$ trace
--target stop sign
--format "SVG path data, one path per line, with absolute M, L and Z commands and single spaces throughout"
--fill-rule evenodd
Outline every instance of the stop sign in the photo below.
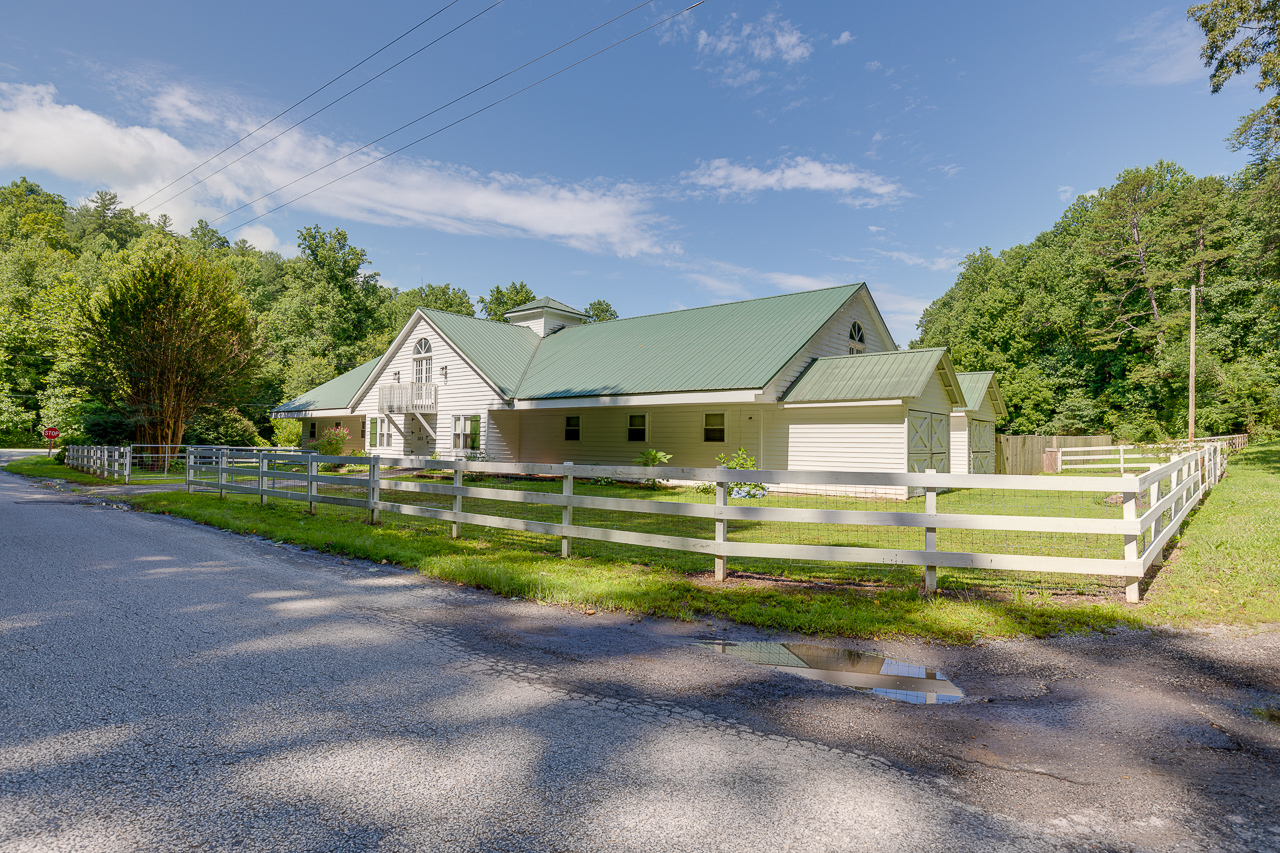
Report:
M 45 438 L 51 441 L 56 440 L 60 437 L 60 431 L 54 427 L 49 427 L 43 430 L 43 434 Z

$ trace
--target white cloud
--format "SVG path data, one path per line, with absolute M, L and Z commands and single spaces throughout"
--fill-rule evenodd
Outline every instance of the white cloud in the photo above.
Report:
M 1075 194 L 1074 187 L 1067 185 L 1060 185 L 1057 191 L 1059 199 L 1064 202 L 1074 198 Z
M 400 156 L 372 166 L 299 201 L 297 207 L 325 215 L 394 226 L 427 228 L 450 233 L 525 237 L 550 241 L 589 251 L 609 251 L 625 257 L 668 250 L 678 252 L 678 247 L 660 245 L 658 235 L 664 224 L 652 213 L 648 190 L 628 184 L 566 184 L 502 173 L 482 174 L 461 166 Z M 122 126 L 110 118 L 72 105 L 59 104 L 53 86 L 0 85 L 0 168 L 42 169 L 68 179 L 115 190 L 127 204 L 141 199 L 222 147 L 224 141 L 196 149 L 157 127 Z M 299 130 L 285 136 L 153 213 L 168 213 L 183 230 L 202 217 L 210 220 L 332 160 L 354 146 Z M 157 116 L 178 130 L 189 123 L 203 122 L 202 139 L 216 129 L 220 140 L 237 137 L 252 117 L 233 111 L 219 115 L 206 100 L 186 89 L 160 88 L 150 102 Z M 382 152 L 369 149 L 252 208 L 259 213 L 379 156 Z M 250 216 L 247 211 L 217 224 L 224 229 Z M 147 204 L 155 204 L 177 191 L 177 186 Z M 267 242 L 273 239 L 266 230 L 253 232 Z
M 952 163 L 929 167 L 932 170 L 941 171 L 947 179 L 952 178 L 960 171 L 962 171 L 964 167 Z
M 873 233 L 877 233 L 886 231 L 887 229 L 881 226 L 869 225 L 868 230 Z
M 843 31 L 838 37 L 831 42 L 832 46 L 841 46 L 853 42 L 856 38 L 848 31 Z
M 909 266 L 921 266 L 933 271 L 944 271 L 956 268 L 964 256 L 962 251 L 953 249 L 949 250 L 949 254 L 933 258 L 928 258 L 902 251 L 888 251 L 877 249 L 872 249 L 883 256 L 896 260 Z
M 1147 16 L 1120 31 L 1114 39 L 1125 52 L 1107 57 L 1102 52 L 1089 55 L 1083 58 L 1096 63 L 1093 76 L 1096 82 L 1138 85 L 1163 85 L 1180 84 L 1200 80 L 1207 81 L 1208 74 L 1198 54 L 1203 38 L 1199 28 L 1188 20 L 1172 17 L 1168 8 Z
M 880 69 L 883 65 L 878 61 L 870 61 L 865 64 L 865 70 L 869 72 L 874 72 Z
M 826 163 L 805 157 L 798 157 L 779 163 L 775 168 L 767 170 L 736 164 L 725 158 L 699 162 L 698 168 L 682 175 L 685 183 L 717 192 L 721 195 L 747 195 L 766 190 L 776 191 L 802 189 L 838 193 L 843 201 L 858 207 L 871 207 L 893 202 L 910 195 L 898 184 L 880 175 L 846 164 Z
M 780 63 L 789 67 L 808 60 L 813 52 L 813 42 L 788 20 L 780 20 L 776 13 L 769 13 L 756 22 L 740 23 L 736 14 L 732 15 L 713 33 L 701 28 L 696 35 L 696 50 L 709 61 L 708 67 L 728 86 L 739 88 L 758 83 L 766 73 L 761 66 Z
M 746 287 L 740 282 L 726 280 L 722 278 L 701 273 L 692 273 L 686 273 L 686 277 L 708 290 L 720 298 L 727 299 L 738 299 L 749 298 L 750 294 Z

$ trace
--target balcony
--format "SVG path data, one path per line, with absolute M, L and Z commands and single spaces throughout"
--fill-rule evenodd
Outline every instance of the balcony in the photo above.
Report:
M 433 383 L 396 383 L 378 386 L 378 412 L 383 413 L 435 413 L 437 405 L 437 385 Z

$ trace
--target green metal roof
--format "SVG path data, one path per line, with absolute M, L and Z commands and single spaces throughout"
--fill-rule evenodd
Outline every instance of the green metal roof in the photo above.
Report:
M 381 358 L 376 358 L 319 386 L 294 399 L 280 405 L 271 411 L 283 413 L 315 410 L 347 408 L 357 391 L 373 371 Z
M 814 359 L 782 398 L 784 402 L 830 402 L 914 398 L 923 393 L 930 379 L 946 355 L 944 347 L 912 350 L 862 354 Z
M 541 340 L 515 395 L 523 399 L 763 388 L 863 284 L 850 285 L 565 328 Z
M 419 309 L 477 369 L 498 387 L 502 394 L 508 398 L 514 396 L 523 375 L 541 340 L 531 329 L 507 323 L 472 317 L 434 309 Z
M 505 317 L 525 311 L 543 308 L 550 308 L 561 312 L 584 317 L 590 316 L 583 312 L 549 297 L 543 297 L 531 302 L 517 307 L 510 310 L 503 315 Z
M 990 389 L 995 414 L 1002 417 L 1008 414 L 993 371 L 970 372 L 957 373 L 961 390 L 965 399 L 965 405 L 955 407 L 967 411 L 977 411 L 981 406 L 984 398 Z

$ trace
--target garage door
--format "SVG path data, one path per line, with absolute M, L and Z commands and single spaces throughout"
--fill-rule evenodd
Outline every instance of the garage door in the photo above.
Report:
M 971 421 L 969 425 L 970 472 L 977 474 L 995 474 L 995 439 L 994 426 L 993 422 Z

